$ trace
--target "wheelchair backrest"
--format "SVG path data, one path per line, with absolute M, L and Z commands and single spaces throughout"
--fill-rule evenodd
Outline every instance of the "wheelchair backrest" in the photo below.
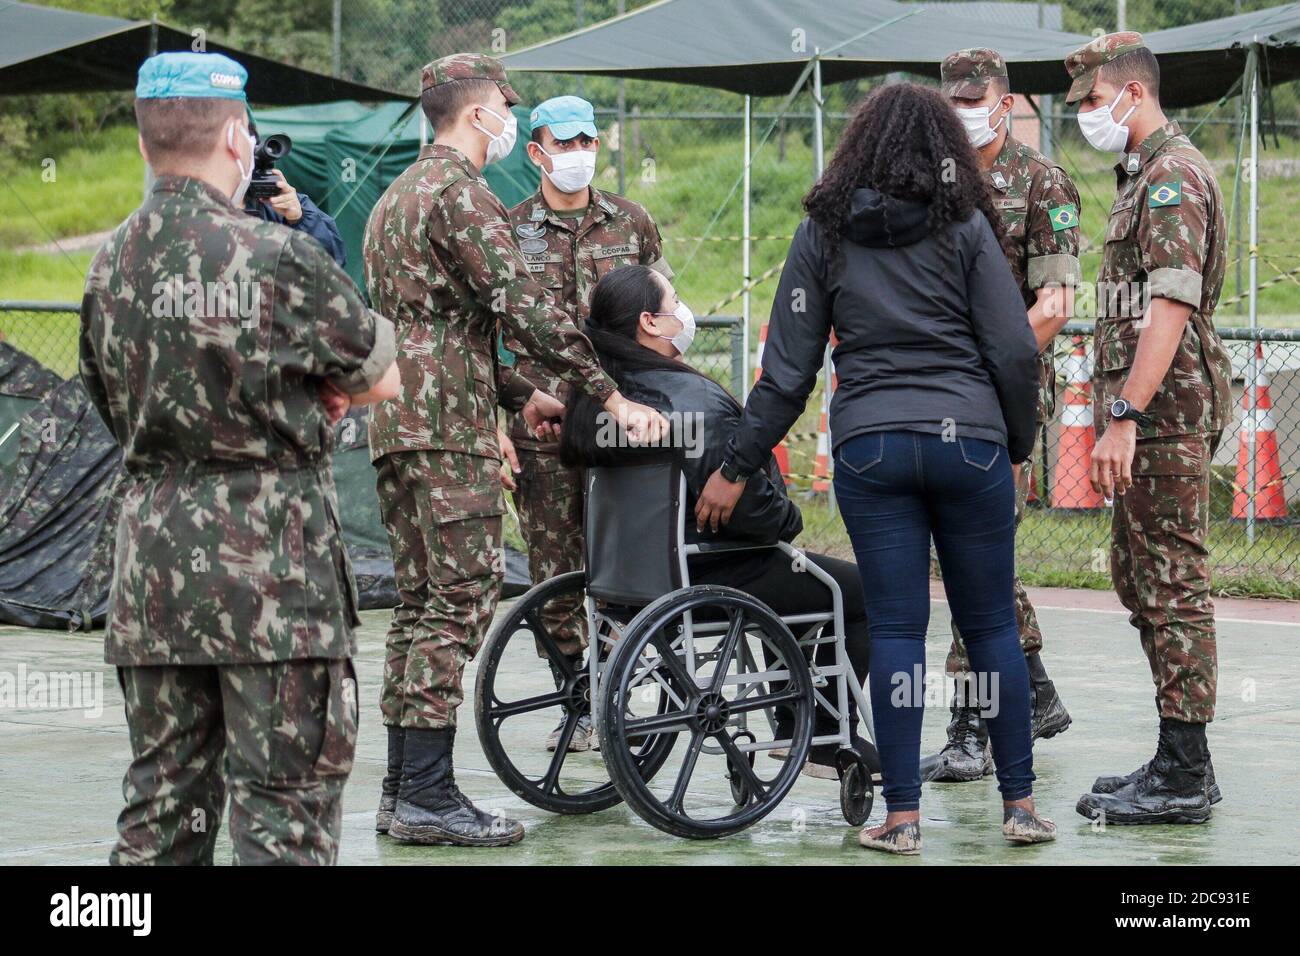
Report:
M 608 467 L 592 467 L 586 471 L 585 520 L 585 558 L 588 592 L 597 599 L 617 604 L 642 606 L 682 586 L 681 559 L 682 484 L 680 468 L 672 458 L 656 458 L 651 462 Z

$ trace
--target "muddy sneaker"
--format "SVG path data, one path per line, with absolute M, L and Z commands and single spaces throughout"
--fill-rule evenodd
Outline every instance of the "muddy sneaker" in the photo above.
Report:
M 1002 833 L 1005 839 L 1014 844 L 1032 844 L 1053 841 L 1056 837 L 1056 826 L 1052 820 L 1037 815 L 1021 807 L 1004 807 L 1004 818 L 1002 826 Z
M 859 833 L 859 844 L 866 848 L 899 855 L 919 855 L 922 845 L 919 821 L 910 821 L 901 823 L 883 832 L 879 836 L 873 837 L 869 835 L 870 828 L 865 828 Z
M 810 747 L 808 759 L 801 771 L 802 775 L 817 779 L 838 780 L 839 776 L 836 760 L 840 748 L 839 744 L 827 744 Z M 881 780 L 881 766 L 878 752 L 874 744 L 854 733 L 851 746 L 863 759 L 872 773 L 872 781 L 878 784 Z
M 582 752 L 599 749 L 599 742 L 596 736 L 590 715 L 584 713 L 579 716 L 567 749 L 568 752 Z M 567 714 L 546 739 L 546 750 L 553 753 L 557 748 L 568 719 Z

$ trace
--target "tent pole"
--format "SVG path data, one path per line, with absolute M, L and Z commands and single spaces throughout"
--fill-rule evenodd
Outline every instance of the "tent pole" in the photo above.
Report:
M 1257 41 L 1252 47 L 1247 63 L 1250 103 L 1250 150 L 1249 169 L 1250 191 L 1249 232 L 1249 262 L 1248 271 L 1249 293 L 1248 321 L 1252 336 L 1250 355 L 1250 368 L 1243 426 L 1248 429 L 1246 437 L 1249 452 L 1247 518 L 1247 541 L 1253 545 L 1255 539 L 1256 509 L 1256 489 L 1257 415 L 1256 411 L 1257 385 L 1260 371 L 1258 355 L 1253 336 L 1257 327 L 1258 263 L 1258 230 L 1259 186 L 1258 147 L 1259 47 Z
M 820 49 L 815 47 L 812 80 L 813 85 L 814 129 L 813 143 L 815 179 L 819 181 L 824 172 L 824 125 Z M 821 411 L 828 422 L 833 379 L 834 374 L 830 348 L 828 344 L 823 357 L 823 391 Z M 828 506 L 832 515 L 837 511 L 833 487 L 827 490 Z M 828 424 L 828 446 L 830 441 Z
M 751 299 L 751 219 L 752 107 L 752 97 L 746 93 L 744 101 L 743 163 L 742 250 L 742 379 L 737 392 L 747 399 L 749 390 Z

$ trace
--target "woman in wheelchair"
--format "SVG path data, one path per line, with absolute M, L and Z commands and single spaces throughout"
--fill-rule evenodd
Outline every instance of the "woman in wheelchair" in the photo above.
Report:
M 674 441 L 686 445 L 682 461 L 687 487 L 687 515 L 693 515 L 698 493 L 722 460 L 726 441 L 742 417 L 742 406 L 720 385 L 682 360 L 695 332 L 694 319 L 663 275 L 643 265 L 621 267 L 605 275 L 594 288 L 585 330 L 601 362 L 625 396 L 661 410 L 674 423 Z M 796 569 L 787 555 L 773 548 L 690 557 L 691 584 L 719 584 L 749 593 L 783 616 L 826 611 L 829 590 L 810 574 Z M 767 469 L 750 478 L 731 518 L 720 534 L 688 521 L 687 543 L 724 542 L 762 544 L 792 541 L 802 529 L 800 509 L 789 497 L 774 458 L 769 458 Z M 662 450 L 622 446 L 602 439 L 605 433 L 599 407 L 582 395 L 566 411 L 561 440 L 561 459 L 569 468 L 631 464 L 641 455 Z M 846 650 L 860 685 L 867 677 L 870 648 L 862 580 L 855 563 L 823 555 L 807 554 L 807 559 L 833 577 L 842 591 Z M 812 746 L 804 774 L 835 780 L 835 744 Z M 854 746 L 875 775 L 880 770 L 875 747 L 856 733 L 857 709 L 849 704 Z M 838 732 L 838 721 L 818 705 L 813 731 L 816 736 Z M 780 740 L 791 737 L 792 713 L 777 707 L 775 736 Z M 834 646 L 824 643 L 817 648 L 816 660 L 820 665 L 834 662 Z M 785 751 L 770 751 L 778 759 L 784 759 Z

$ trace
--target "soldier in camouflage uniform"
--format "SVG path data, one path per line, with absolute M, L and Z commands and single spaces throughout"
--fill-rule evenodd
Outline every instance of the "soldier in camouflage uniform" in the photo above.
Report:
M 1008 130 L 1013 102 L 1004 60 L 995 50 L 981 48 L 956 51 L 941 63 L 942 88 L 965 125 L 1000 212 L 1015 254 L 1008 258 L 1040 348 L 1039 432 L 1054 416 L 1056 383 L 1052 346 L 1055 337 L 1070 315 L 1074 288 L 1080 283 L 1079 244 L 1079 194 L 1062 167 L 1013 137 Z M 977 696 L 969 685 L 970 665 L 956 626 L 946 668 L 956 685 L 946 746 L 937 754 L 923 760 L 923 779 L 956 782 L 976 780 L 993 771 L 987 729 L 980 718 Z M 1017 621 L 1030 675 L 1033 698 L 1032 739 L 1049 738 L 1067 729 L 1072 721 L 1041 661 L 1042 634 L 1031 602 L 1018 576 L 1015 581 Z M 1029 461 L 1017 467 L 1016 522 L 1022 520 L 1034 468 L 1041 449 L 1041 439 Z
M 81 313 L 80 373 L 92 401 L 125 454 L 105 658 L 119 669 L 132 751 L 112 863 L 210 863 L 227 791 L 231 798 L 231 836 L 237 863 L 334 863 L 338 857 L 342 790 L 352 767 L 357 721 L 354 627 L 359 624 L 352 573 L 340 533 L 330 462 L 335 420 L 349 403 L 396 393 L 393 325 L 367 310 L 356 287 L 315 241 L 279 225 L 247 217 L 239 206 L 252 169 L 253 143 L 247 132 L 244 67 L 221 55 L 170 53 L 149 58 L 140 69 L 136 106 L 143 152 L 158 178 L 148 197 L 101 248 L 90 266 Z
M 399 598 L 388 636 L 381 711 L 389 732 L 389 761 L 376 828 L 404 842 L 490 846 L 516 843 L 524 834 L 519 823 L 482 813 L 460 792 L 453 777 L 452 752 L 465 663 L 476 653 L 494 612 L 503 575 L 498 401 L 537 428 L 562 411 L 560 403 L 513 368 L 498 365 L 497 345 L 502 330 L 568 385 L 597 397 L 617 421 L 633 424 L 633 435 L 655 439 L 666 424 L 653 410 L 625 401 L 598 364 L 588 342 L 530 271 L 514 243 L 506 211 L 479 172 L 484 164 L 510 154 L 516 125 L 510 106 L 519 101 L 497 59 L 460 53 L 428 64 L 422 71 L 422 106 L 435 131 L 434 142 L 392 183 L 371 213 L 362 247 L 370 300 L 397 325 L 401 398 L 375 411 L 370 420 L 370 445 L 378 472 L 378 494 L 393 553 Z
M 592 289 L 600 278 L 618 266 L 646 264 L 671 279 L 672 272 L 663 256 L 660 233 L 650 214 L 637 202 L 591 187 L 599 141 L 592 104 L 576 96 L 560 96 L 541 103 L 530 115 L 529 157 L 543 172 L 538 192 L 510 210 L 511 224 L 531 275 L 547 288 L 578 328 L 587 318 Z M 513 416 L 509 435 L 518 452 L 521 469 L 514 497 L 528 553 L 530 577 L 534 584 L 582 568 L 583 497 L 581 472 L 560 465 L 557 441 L 534 438 L 521 414 Z M 563 653 L 578 661 L 585 646 L 585 611 L 580 601 L 550 603 L 545 612 L 545 624 Z M 515 338 L 508 337 L 505 355 L 517 371 L 549 394 L 563 394 L 563 381 L 529 356 Z M 580 752 L 597 746 L 589 716 L 581 715 L 567 749 Z M 556 749 L 564 721 L 547 739 L 547 750 Z
M 1224 202 L 1211 165 L 1159 107 L 1159 66 L 1138 33 L 1117 33 L 1098 38 L 1065 59 L 1072 81 L 1067 101 L 1079 104 L 1079 123 L 1086 138 L 1098 149 L 1122 154 L 1117 167 L 1117 199 L 1111 208 L 1099 277 L 1093 387 L 1098 441 L 1090 464 L 1093 486 L 1114 501 L 1110 570 L 1118 594 L 1138 632 L 1151 669 L 1160 724 L 1156 754 L 1150 762 L 1126 777 L 1101 777 L 1078 804 L 1079 813 L 1113 823 L 1204 822 L 1219 796 L 1209 759 L 1205 725 L 1214 717 L 1217 657 L 1206 543 L 1210 463 L 1230 414 L 1230 360 L 1212 322 L 1225 274 Z

